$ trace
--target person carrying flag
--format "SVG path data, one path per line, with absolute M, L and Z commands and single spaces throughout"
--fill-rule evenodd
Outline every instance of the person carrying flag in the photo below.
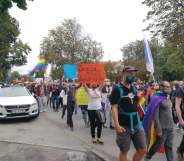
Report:
M 148 148 L 148 151 L 145 158 L 145 161 L 151 160 L 151 159 L 156 152 L 158 152 L 162 145 L 164 145 L 167 161 L 174 161 L 173 149 L 174 129 L 174 124 L 172 112 L 172 103 L 169 96 L 171 92 L 171 87 L 169 83 L 170 82 L 164 81 L 160 83 L 160 92 L 158 92 L 153 95 L 147 108 L 147 111 L 144 118 L 143 122 L 143 126 L 145 130 Z

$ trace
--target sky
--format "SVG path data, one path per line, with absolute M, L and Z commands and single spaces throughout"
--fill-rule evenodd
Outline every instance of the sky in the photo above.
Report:
M 120 48 L 132 41 L 143 39 L 143 35 L 142 30 L 145 26 L 143 20 L 146 16 L 148 9 L 140 3 L 144 0 L 35 0 L 32 2 L 28 2 L 28 9 L 25 11 L 19 9 L 15 6 L 10 10 L 10 14 L 18 20 L 19 22 L 21 32 L 20 37 L 24 43 L 28 43 L 32 50 L 28 57 L 28 62 L 26 65 L 12 69 L 18 71 L 22 74 L 28 73 L 36 65 L 38 61 L 38 57 L 40 50 L 40 44 L 43 38 L 47 36 L 49 31 L 59 25 L 64 19 L 73 18 L 75 17 L 82 26 L 84 31 L 88 33 L 97 41 L 101 43 L 104 51 L 104 56 L 103 60 L 117 61 L 122 59 L 122 54 Z

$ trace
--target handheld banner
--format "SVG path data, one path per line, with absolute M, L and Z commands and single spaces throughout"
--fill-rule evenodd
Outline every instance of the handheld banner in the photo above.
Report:
M 81 83 L 95 83 L 102 84 L 104 83 L 105 75 L 104 64 L 78 64 L 78 82 Z
M 64 69 L 64 78 L 67 79 L 77 79 L 78 78 L 77 74 L 78 76 L 78 66 L 76 65 L 65 64 L 63 67 Z
M 77 104 L 78 106 L 83 105 L 88 105 L 88 95 L 84 88 L 85 87 L 81 87 L 76 91 L 76 95 L 75 93 Z

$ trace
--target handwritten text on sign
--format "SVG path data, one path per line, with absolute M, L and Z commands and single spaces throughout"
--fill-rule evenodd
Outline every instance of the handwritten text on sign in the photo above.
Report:
M 103 83 L 105 78 L 104 65 L 102 64 L 78 64 L 78 82 L 83 83 L 97 83 L 101 84 Z

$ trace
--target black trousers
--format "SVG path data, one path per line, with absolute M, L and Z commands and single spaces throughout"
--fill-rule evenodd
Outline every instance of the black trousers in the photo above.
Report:
M 75 106 L 73 105 L 68 105 L 67 110 L 67 125 L 71 128 L 73 128 L 73 122 L 72 118 Z
M 95 130 L 97 126 L 97 137 L 100 138 L 101 138 L 102 128 L 102 122 L 100 117 L 97 112 L 97 110 L 88 110 L 88 114 L 90 122 L 91 133 L 91 137 L 94 138 L 95 138 Z

